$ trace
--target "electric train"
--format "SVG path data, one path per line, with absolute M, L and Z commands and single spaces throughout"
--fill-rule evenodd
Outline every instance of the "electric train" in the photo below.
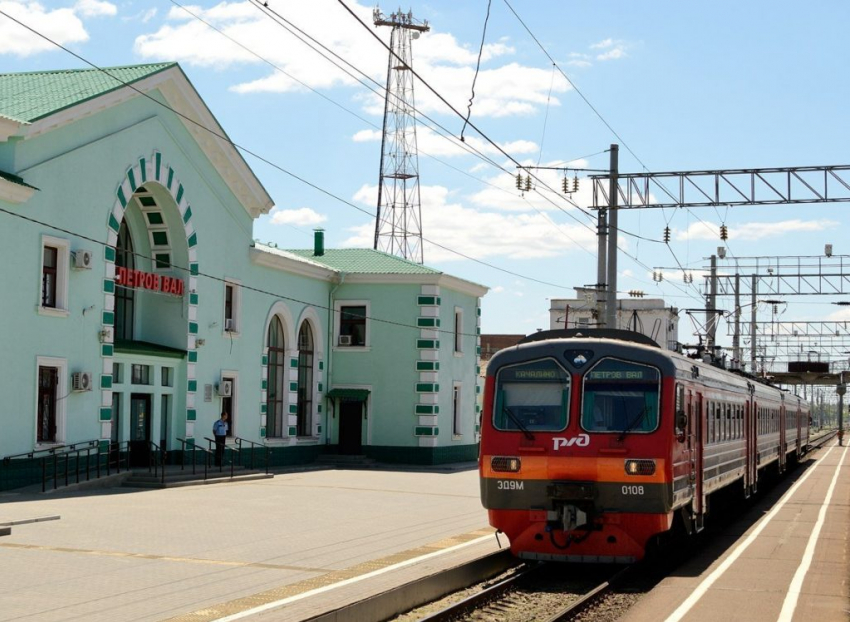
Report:
M 595 563 L 630 563 L 643 558 L 648 547 L 680 521 L 689 532 L 702 530 L 712 494 L 724 488 L 738 488 L 746 497 L 755 491 L 767 468 L 781 473 L 789 463 L 799 458 L 808 444 L 809 412 L 805 400 L 753 378 L 663 349 L 642 334 L 625 331 L 577 329 L 540 332 L 530 336 L 516 346 L 497 352 L 488 363 L 484 396 L 479 461 L 481 498 L 492 526 L 508 536 L 513 554 L 524 559 Z

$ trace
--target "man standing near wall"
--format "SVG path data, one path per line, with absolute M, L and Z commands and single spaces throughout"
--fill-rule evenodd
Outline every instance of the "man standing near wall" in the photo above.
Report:
M 229 427 L 227 422 L 229 416 L 227 412 L 222 412 L 220 419 L 215 422 L 213 426 L 213 433 L 215 440 L 215 466 L 221 467 L 222 465 L 226 438 Z

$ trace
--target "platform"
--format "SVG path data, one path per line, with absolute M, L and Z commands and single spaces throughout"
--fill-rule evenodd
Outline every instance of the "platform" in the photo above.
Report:
M 749 514 L 736 522 L 701 555 L 687 563 L 663 581 L 618 622 L 811 622 L 846 622 L 850 617 L 850 548 L 850 460 L 847 448 L 831 443 L 807 458 L 800 469 L 790 474 L 780 490 L 770 491 Z
M 479 500 L 478 475 L 472 464 L 448 472 L 327 470 L 277 474 L 274 479 L 183 488 L 152 490 L 118 489 L 47 495 L 0 494 L 0 523 L 41 515 L 62 515 L 59 521 L 16 526 L 11 535 L 0 539 L 0 620 L 104 620 L 233 620 L 238 619 L 303 620 L 499 549 Z

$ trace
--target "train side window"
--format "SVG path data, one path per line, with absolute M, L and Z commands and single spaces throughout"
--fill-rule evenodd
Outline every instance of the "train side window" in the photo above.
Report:
M 508 431 L 562 431 L 567 427 L 570 398 L 570 376 L 554 359 L 542 359 L 536 361 L 503 367 L 498 371 L 496 379 L 497 386 L 493 424 L 497 430 Z

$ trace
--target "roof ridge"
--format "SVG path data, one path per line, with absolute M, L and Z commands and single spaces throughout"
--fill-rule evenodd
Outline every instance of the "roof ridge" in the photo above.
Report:
M 95 72 L 101 73 L 111 70 L 136 69 L 150 67 L 165 67 L 178 65 L 177 61 L 166 61 L 168 62 L 135 64 L 109 67 L 95 68 L 61 69 L 21 72 L 12 72 L 0 73 L 0 77 L 21 76 L 71 74 L 72 73 Z

